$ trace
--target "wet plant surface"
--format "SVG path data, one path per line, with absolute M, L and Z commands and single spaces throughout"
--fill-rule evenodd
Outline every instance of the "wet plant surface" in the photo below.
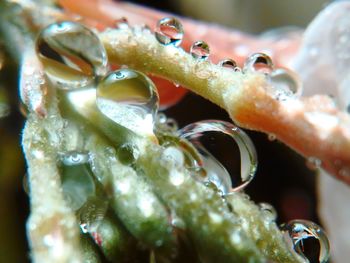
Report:
M 267 258 L 282 262 L 302 261 L 303 257 L 311 262 L 326 262 L 329 256 L 329 245 L 326 235 L 320 227 L 308 220 L 318 221 L 315 210 L 315 184 L 314 171 L 328 163 L 312 155 L 306 161 L 277 141 L 279 134 L 269 133 L 265 135 L 245 131 L 233 124 L 225 111 L 191 93 L 175 106 L 162 113 L 158 111 L 159 97 L 156 87 L 147 76 L 130 66 L 120 65 L 123 69 L 111 70 L 119 55 L 110 50 L 113 43 L 105 49 L 104 44 L 95 32 L 76 22 L 58 22 L 45 27 L 35 40 L 36 54 L 30 49 L 25 50 L 21 67 L 20 89 L 22 102 L 17 101 L 15 92 L 9 92 L 6 96 L 13 100 L 10 115 L 2 119 L 5 134 L 11 130 L 20 131 L 21 127 L 12 128 L 11 121 L 21 122 L 16 109 L 21 104 L 22 112 L 27 118 L 23 139 L 29 174 L 24 179 L 24 188 L 31 197 L 32 213 L 26 226 L 33 258 L 39 261 L 42 252 L 54 257 L 84 258 L 95 261 L 156 262 L 182 261 L 188 255 L 202 262 L 210 262 L 214 259 L 262 262 Z M 263 53 L 256 53 L 246 58 L 242 73 L 234 60 L 226 59 L 219 63 L 218 72 L 234 74 L 242 80 L 246 78 L 267 83 L 266 93 L 279 103 L 294 103 L 303 91 L 295 73 L 273 66 L 271 59 Z M 181 23 L 173 18 L 164 18 L 158 22 L 155 38 L 160 51 L 187 57 L 179 47 L 183 36 Z M 187 65 L 194 64 L 194 88 L 201 81 L 209 87 L 216 77 L 215 68 L 210 69 L 209 46 L 203 41 L 195 41 L 191 47 Z M 151 32 L 145 28 L 130 28 L 124 19 L 117 27 L 121 31 L 147 37 Z M 218 104 L 226 101 L 213 91 L 211 99 Z M 25 174 L 20 165 L 7 173 Z M 345 175 L 342 162 L 337 167 L 340 177 Z M 9 152 L 9 158 L 20 158 L 19 152 Z M 168 69 L 159 66 L 158 73 L 167 75 Z M 102 38 L 105 42 L 112 34 L 108 31 Z M 234 107 L 228 109 L 232 119 Z M 107 57 L 107 52 L 112 52 L 110 62 Z M 234 83 L 244 86 L 244 81 Z M 256 102 L 255 107 L 265 107 Z M 305 117 L 314 119 L 311 113 Z M 21 190 L 20 199 L 25 200 Z

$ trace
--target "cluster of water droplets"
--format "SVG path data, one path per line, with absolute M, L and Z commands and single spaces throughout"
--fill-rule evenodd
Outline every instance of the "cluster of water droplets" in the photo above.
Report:
M 245 132 L 230 123 L 214 120 L 197 122 L 189 125 L 179 130 L 176 121 L 158 112 L 158 93 L 152 81 L 142 73 L 131 69 L 121 69 L 108 73 L 108 63 L 105 49 L 96 34 L 87 28 L 77 23 L 71 22 L 60 22 L 49 26 L 42 31 L 37 40 L 36 44 L 38 56 L 42 63 L 49 80 L 59 88 L 67 91 L 89 87 L 98 80 L 96 92 L 96 104 L 99 111 L 119 125 L 141 134 L 152 134 L 154 129 L 166 134 L 180 136 L 176 142 L 170 142 L 164 150 L 165 154 L 174 157 L 180 166 L 183 165 L 190 170 L 195 178 L 209 187 L 213 187 L 223 196 L 228 195 L 232 192 L 242 190 L 253 180 L 257 166 L 257 158 L 254 146 Z M 104 218 L 108 205 L 105 200 L 98 197 L 98 188 L 90 167 L 89 154 L 82 152 L 73 151 L 64 153 L 60 157 L 60 168 L 62 172 L 62 186 L 65 197 L 71 208 L 78 213 L 81 226 L 83 232 L 90 232 L 93 227 Z M 282 94 L 290 96 L 299 96 L 301 92 L 300 84 L 294 75 L 286 69 L 274 69 L 270 58 L 262 53 L 257 53 L 249 57 L 244 65 L 243 72 L 260 72 L 267 75 L 272 85 L 276 90 L 277 98 L 281 98 Z M 320 263 L 329 257 L 329 245 L 323 231 L 315 224 L 304 221 L 294 221 L 281 228 L 292 237 L 293 245 L 297 252 L 302 254 L 299 244 L 303 239 L 312 236 L 320 240 Z M 238 146 L 240 161 L 240 171 L 236 174 L 232 174 L 221 162 L 219 157 L 208 148 L 205 142 L 209 140 L 215 144 L 217 135 L 226 137 Z M 162 45 L 172 45 L 177 47 L 181 44 L 184 33 L 181 23 L 176 18 L 164 18 L 159 21 L 155 30 L 155 37 Z M 117 149 L 117 153 L 123 163 L 130 164 L 137 160 L 140 153 L 137 147 L 132 144 L 125 144 Z M 190 52 L 192 56 L 200 61 L 207 61 L 210 53 L 209 45 L 202 41 L 197 41 L 191 47 Z M 223 59 L 218 65 L 237 72 L 242 71 L 233 59 Z M 275 220 L 276 213 L 273 207 L 267 204 L 260 204 L 260 208 L 271 221 Z M 126 19 L 116 20 L 116 27 L 122 29 L 129 26 Z M 225 155 L 231 154 L 229 150 L 221 153 Z M 178 184 L 179 180 L 175 178 L 174 184 Z

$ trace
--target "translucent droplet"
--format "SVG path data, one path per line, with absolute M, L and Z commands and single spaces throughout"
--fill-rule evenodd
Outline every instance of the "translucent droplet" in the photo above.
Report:
M 115 20 L 115 23 L 114 21 L 115 26 L 119 29 L 126 29 L 130 26 L 129 25 L 128 21 L 126 17 L 122 17 L 119 19 Z
M 80 222 L 80 226 L 82 230 L 83 234 L 84 233 L 96 231 L 97 228 L 105 216 L 108 208 L 108 201 L 103 198 L 100 198 L 95 196 L 93 197 L 89 197 L 85 203 L 77 212 L 78 218 Z
M 155 36 L 158 41 L 162 44 L 164 45 L 168 45 L 170 44 L 175 46 L 179 46 L 181 44 L 183 37 L 184 33 L 182 25 L 176 18 L 164 18 L 158 21 L 157 26 L 155 30 Z
M 235 69 L 237 67 L 237 63 L 234 60 L 230 59 L 223 59 L 225 60 L 221 60 L 218 64 L 218 65 L 226 68 Z
M 329 242 L 327 237 L 324 231 L 321 227 L 314 223 L 310 221 L 304 220 L 293 220 L 283 225 L 282 224 L 281 229 L 286 235 L 286 241 L 291 244 L 294 250 L 303 258 L 308 262 L 310 261 L 305 257 L 304 250 L 304 244 L 305 240 L 309 238 L 314 238 L 318 240 L 319 244 L 319 256 L 318 258 L 320 263 L 324 263 L 328 261 L 330 255 L 330 251 Z
M 262 202 L 263 203 L 259 203 L 259 207 L 261 211 L 261 212 L 266 219 L 270 221 L 275 221 L 277 217 L 277 213 L 275 209 L 271 204 Z
M 321 167 L 322 162 L 321 160 L 315 157 L 311 156 L 312 157 L 308 157 L 306 163 L 307 167 L 312 170 L 316 170 Z
M 38 56 L 44 67 L 46 75 L 57 87 L 64 89 L 72 89 L 86 86 L 92 83 L 96 76 L 106 75 L 108 69 L 107 64 L 107 56 L 103 45 L 95 33 L 86 27 L 78 23 L 68 21 L 52 24 L 42 30 L 37 39 L 36 44 L 36 48 Z
M 81 153 L 73 151 L 61 155 L 60 161 L 61 178 L 62 188 L 65 199 L 68 205 L 74 210 L 78 210 L 86 201 L 89 197 L 95 194 L 95 184 L 91 170 L 88 161 L 88 155 L 84 153 Z
M 184 156 L 182 152 L 179 148 L 173 146 L 169 146 L 163 151 L 162 158 L 168 158 L 173 160 L 175 164 L 179 167 L 181 167 L 184 165 L 185 159 L 184 161 Z
M 173 133 L 177 131 L 178 129 L 178 124 L 175 119 L 171 118 L 167 118 L 167 117 L 164 113 L 160 113 L 159 115 L 158 113 L 156 124 L 158 132 L 159 131 L 166 133 Z
M 190 54 L 196 59 L 203 60 L 207 60 L 210 54 L 210 51 L 209 46 L 206 42 L 202 41 L 197 41 L 193 43 L 190 49 Z
M 276 140 L 276 135 L 272 133 L 269 133 L 268 135 L 268 139 L 269 141 L 273 141 Z
M 257 166 L 257 160 L 255 148 L 251 140 L 242 130 L 230 123 L 222 121 L 211 120 L 193 123 L 183 128 L 179 131 L 180 137 L 185 139 L 191 142 L 198 152 L 200 156 L 200 160 L 194 162 L 195 168 L 202 168 L 206 170 L 207 181 L 213 182 L 217 187 L 225 195 L 232 191 L 237 191 L 246 187 L 253 178 L 255 174 Z M 239 176 L 235 173 L 228 173 L 226 168 L 230 167 L 230 171 L 240 166 Z M 238 146 L 236 158 L 232 158 L 234 150 Z M 216 159 L 220 157 L 221 161 L 225 161 L 225 167 Z
M 131 143 L 126 143 L 122 145 L 117 149 L 117 154 L 119 158 L 120 161 L 124 164 L 131 165 L 129 164 L 135 163 L 135 161 L 139 158 L 140 152 L 136 145 L 135 145 Z
M 101 112 L 116 123 L 142 135 L 153 134 L 153 125 L 158 109 L 158 94 L 155 86 L 149 78 L 140 72 L 129 69 L 122 69 L 110 73 L 103 79 L 100 82 L 97 89 L 97 106 Z
M 302 86 L 301 81 L 297 75 L 293 72 L 287 69 L 283 68 L 279 68 L 271 72 L 270 77 L 270 82 L 274 89 L 274 92 L 277 99 L 282 100 L 287 97 L 292 97 L 290 96 L 298 97 L 301 95 L 302 91 Z
M 158 113 L 156 119 L 156 124 L 160 124 L 160 125 L 165 123 L 167 119 L 166 115 L 165 114 L 161 112 L 162 113 Z
M 260 72 L 265 74 L 269 74 L 272 72 L 273 68 L 273 64 L 271 58 L 267 55 L 263 53 L 254 53 L 246 59 L 243 69 L 244 72 Z
M 89 156 L 87 152 L 71 151 L 67 152 L 62 154 L 60 154 L 60 158 L 63 164 L 69 166 L 87 163 L 89 160 Z

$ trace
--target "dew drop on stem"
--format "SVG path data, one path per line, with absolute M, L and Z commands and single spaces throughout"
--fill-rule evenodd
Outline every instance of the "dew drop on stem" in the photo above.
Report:
M 195 148 L 199 155 L 200 159 L 193 162 L 191 170 L 205 170 L 206 181 L 214 183 L 221 192 L 226 195 L 233 191 L 238 191 L 245 188 L 253 178 L 255 174 L 257 166 L 257 158 L 255 148 L 251 140 L 242 130 L 230 123 L 216 120 L 208 120 L 194 123 L 186 126 L 179 131 L 180 137 L 190 142 Z M 230 147 L 237 147 L 237 158 L 227 158 L 227 156 L 232 156 L 235 149 Z M 237 169 L 232 169 L 232 164 L 228 164 L 228 161 L 235 164 L 233 166 L 240 166 L 240 171 L 237 172 Z M 228 172 L 227 167 L 230 167 L 234 172 Z M 225 161 L 225 167 L 220 161 Z
M 184 32 L 182 25 L 176 18 L 171 17 L 167 17 L 158 21 L 157 25 L 155 29 L 155 36 L 156 38 L 159 42 L 160 43 L 164 45 L 172 45 L 178 47 L 181 43 L 183 38 Z
M 87 153 L 75 151 L 72 151 L 61 154 L 60 157 L 59 163 L 61 178 L 62 188 L 65 199 L 67 203 L 73 210 L 77 210 L 84 205 L 84 204 L 89 197 L 95 194 L 96 189 L 95 184 L 90 166 L 88 162 L 89 158 Z
M 285 224 L 281 225 L 281 229 L 284 234 L 285 239 L 287 243 L 291 245 L 294 251 L 300 255 L 306 262 L 310 262 L 306 256 L 307 248 L 305 242 L 311 239 L 317 239 L 319 247 L 318 262 L 322 263 L 326 263 L 330 256 L 330 248 L 328 239 L 324 231 L 321 227 L 314 223 L 310 221 L 306 220 L 293 220 Z M 315 251 L 314 247 L 312 250 Z
M 96 102 L 99 109 L 102 113 L 116 123 L 137 133 L 143 135 L 148 135 L 153 134 L 153 126 L 156 116 L 158 110 L 159 100 L 157 89 L 151 80 L 146 76 L 140 72 L 129 69 L 122 69 L 110 73 L 103 79 L 100 82 L 97 88 L 97 98 Z
M 86 200 L 86 201 L 84 205 L 77 211 L 77 215 L 80 225 L 82 232 L 84 233 L 96 231 L 99 225 L 105 217 L 107 212 L 108 206 L 108 201 L 105 199 L 100 197 L 92 196 Z
M 197 41 L 193 43 L 190 49 L 190 54 L 196 59 L 204 61 L 207 60 L 210 54 L 210 50 L 209 46 L 206 42 L 202 41 Z
M 234 60 L 230 59 L 225 59 L 221 60 L 218 64 L 220 66 L 231 69 L 235 69 L 237 67 L 237 63 Z
M 283 68 L 278 68 L 280 69 L 273 70 L 270 75 L 269 78 L 271 85 L 273 89 L 273 92 L 278 100 L 283 100 L 287 98 L 294 97 L 296 98 L 301 96 L 302 90 L 302 85 L 301 81 L 297 75 L 293 72 L 287 69 Z
M 270 57 L 267 55 L 263 53 L 255 53 L 253 54 L 247 58 L 244 64 L 243 70 L 245 73 L 248 72 L 258 72 L 266 74 L 270 74 L 272 72 L 273 68 L 273 63 Z
M 107 55 L 103 45 L 96 34 L 86 27 L 76 22 L 66 21 L 52 24 L 42 30 L 36 41 L 36 49 L 38 57 L 44 68 L 45 73 L 48 77 L 58 88 L 65 89 L 73 89 L 83 87 L 91 84 L 96 76 L 100 76 L 106 74 L 108 69 Z

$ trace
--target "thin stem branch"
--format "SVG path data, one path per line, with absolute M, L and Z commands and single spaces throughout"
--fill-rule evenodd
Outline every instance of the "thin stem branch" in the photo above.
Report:
M 350 116 L 336 108 L 332 100 L 327 96 L 303 97 L 299 99 L 293 98 L 287 98 L 283 100 L 276 99 L 272 86 L 264 75 L 256 73 L 239 73 L 220 67 L 209 62 L 196 60 L 192 56 L 181 49 L 171 46 L 166 46 L 159 44 L 150 31 L 137 27 L 121 30 L 108 29 L 100 35 L 108 53 L 111 63 L 126 65 L 142 71 L 160 76 L 173 81 L 210 100 L 227 111 L 234 122 L 243 127 L 268 133 L 273 133 L 280 140 L 307 158 L 311 157 L 319 159 L 323 168 L 350 185 Z

